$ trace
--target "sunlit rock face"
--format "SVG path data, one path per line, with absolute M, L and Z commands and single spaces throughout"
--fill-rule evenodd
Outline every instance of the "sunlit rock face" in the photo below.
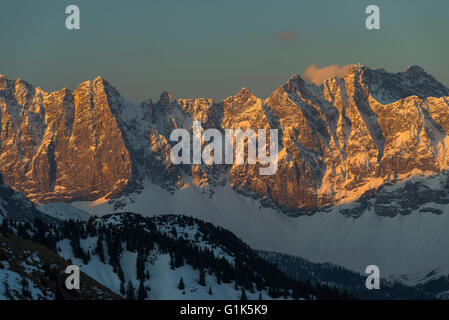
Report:
M 101 78 L 83 83 L 73 92 L 67 89 L 48 94 L 39 88 L 34 88 L 22 80 L 10 81 L 3 77 L 0 82 L 1 131 L 0 166 L 2 174 L 6 183 L 36 202 L 47 202 L 55 200 L 69 200 L 81 198 L 94 199 L 118 191 L 126 185 L 131 177 L 132 167 L 129 155 L 116 119 L 111 110 L 110 97 L 115 94 Z
M 264 100 L 255 96 L 246 88 L 221 102 L 210 99 L 176 99 L 168 92 L 163 93 L 157 103 L 149 100 L 138 105 L 128 102 L 109 84 L 101 78 L 83 83 L 73 92 L 67 89 L 51 93 L 47 93 L 20 80 L 12 81 L 0 76 L 1 137 L 0 168 L 6 183 L 36 202 L 71 201 L 77 199 L 109 198 L 130 192 L 140 192 L 146 179 L 172 192 L 193 183 L 212 196 L 216 185 L 230 183 L 236 191 L 253 198 L 261 199 L 264 205 L 275 207 L 289 214 L 311 213 L 316 210 L 349 202 L 358 203 L 359 209 L 347 213 L 353 215 L 370 205 L 381 215 L 407 214 L 411 205 L 418 206 L 414 193 L 428 194 L 435 202 L 446 203 L 445 172 L 448 168 L 449 90 L 418 66 L 413 66 L 402 72 L 392 73 L 358 64 L 351 67 L 344 77 L 328 79 L 320 86 L 308 83 L 296 74 Z M 193 120 L 200 121 L 203 129 L 216 128 L 224 134 L 225 129 L 278 129 L 278 171 L 272 176 L 259 175 L 259 164 L 251 165 L 174 165 L 170 158 L 171 147 L 177 142 L 170 141 L 170 133 L 177 128 L 192 130 Z M 439 175 L 443 176 L 438 187 L 421 184 L 403 185 L 392 192 L 391 186 L 417 176 Z M 392 213 L 387 210 L 385 204 L 400 201 L 399 190 L 411 200 Z M 427 188 L 432 191 L 422 193 Z

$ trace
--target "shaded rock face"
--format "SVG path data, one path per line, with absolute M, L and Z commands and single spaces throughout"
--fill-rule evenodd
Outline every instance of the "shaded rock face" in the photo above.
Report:
M 291 214 L 308 213 L 320 208 L 361 200 L 373 195 L 384 185 L 404 181 L 412 177 L 438 174 L 448 169 L 449 90 L 419 67 L 414 66 L 396 74 L 359 65 L 353 65 L 344 77 L 326 80 L 321 86 L 310 84 L 296 74 L 264 100 L 256 97 L 246 88 L 221 102 L 215 102 L 211 99 L 176 99 L 166 92 L 162 94 L 158 102 L 146 101 L 138 106 L 126 101 L 117 91 L 101 78 L 83 83 L 73 93 L 66 89 L 49 94 L 20 80 L 14 82 L 0 76 L 1 138 L 0 169 L 7 184 L 20 191 L 36 202 L 69 201 L 76 199 L 94 199 L 105 196 L 109 198 L 140 190 L 145 179 L 173 192 L 189 183 L 193 183 L 212 195 L 214 186 L 228 182 L 239 192 L 251 197 L 261 199 L 263 204 L 279 208 Z M 176 127 L 191 130 L 193 120 L 200 120 L 203 129 L 216 128 L 224 134 L 224 129 L 279 129 L 278 171 L 273 176 L 260 176 L 259 165 L 173 165 L 170 160 L 170 151 L 175 142 L 170 141 L 170 134 Z M 382 194 L 376 206 L 380 214 L 385 214 L 384 203 L 388 202 L 389 196 Z M 407 188 L 407 198 L 413 198 L 413 188 Z M 438 192 L 432 192 L 432 199 L 438 202 Z
M 42 221 L 52 223 L 58 223 L 57 220 L 43 213 L 36 209 L 32 202 L 23 195 L 15 191 L 3 183 L 1 176 L 0 177 L 0 221 L 4 218 L 11 220 L 20 221 L 34 222 L 36 218 L 40 219 Z

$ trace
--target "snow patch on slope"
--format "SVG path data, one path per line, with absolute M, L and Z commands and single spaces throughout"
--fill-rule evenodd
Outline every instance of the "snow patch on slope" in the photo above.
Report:
M 190 265 L 185 265 L 174 270 L 170 270 L 170 258 L 169 254 L 164 254 L 159 256 L 154 265 L 150 266 L 151 274 L 150 284 L 151 288 L 149 299 L 164 300 L 208 300 L 212 299 L 225 300 L 236 300 L 240 299 L 241 291 L 235 289 L 233 285 L 223 283 L 217 284 L 215 276 L 205 274 L 206 286 L 202 286 L 198 284 L 198 280 L 199 274 L 198 270 L 194 270 Z M 259 296 L 259 292 L 253 293 L 246 291 L 247 298 L 251 300 L 256 300 Z M 185 285 L 185 290 L 180 290 L 177 288 L 181 276 Z M 262 294 L 263 299 L 271 299 L 264 290 Z M 212 295 L 209 294 L 209 287 L 212 291 Z

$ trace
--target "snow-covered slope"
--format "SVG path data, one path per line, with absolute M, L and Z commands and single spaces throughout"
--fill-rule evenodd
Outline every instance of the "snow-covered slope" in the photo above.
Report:
M 358 208 L 358 203 L 352 203 L 317 212 L 312 215 L 296 217 L 289 217 L 275 210 L 261 206 L 260 202 L 238 194 L 228 185 L 218 187 L 214 197 L 205 194 L 194 184 L 172 194 L 148 182 L 142 193 L 132 195 L 123 199 L 126 204 L 122 210 L 139 213 L 145 216 L 164 214 L 185 214 L 210 222 L 230 230 L 255 249 L 281 252 L 296 255 L 315 262 L 331 262 L 363 274 L 367 265 L 377 264 L 384 276 L 430 271 L 439 267 L 449 264 L 449 257 L 446 253 L 449 248 L 449 243 L 445 240 L 449 230 L 449 209 L 440 205 L 442 213 L 438 215 L 416 209 L 407 215 L 397 215 L 393 217 L 376 215 L 374 207 L 358 209 L 364 213 L 354 217 L 343 214 L 344 210 Z M 97 205 L 92 202 L 78 202 L 71 204 L 91 214 L 100 215 L 114 212 L 113 205 L 106 202 Z
M 197 300 L 206 300 L 210 299 L 225 300 L 238 300 L 241 296 L 241 290 L 236 288 L 231 284 L 217 283 L 215 277 L 208 274 L 204 275 L 207 286 L 202 286 L 198 284 L 198 271 L 187 265 L 174 270 L 170 270 L 170 257 L 167 253 L 159 256 L 152 266 L 152 279 L 149 284 L 153 289 L 149 295 L 149 299 L 168 300 L 178 300 L 182 299 Z M 248 299 L 255 300 L 259 298 L 259 292 L 247 292 L 246 294 Z M 172 290 L 178 286 L 178 284 L 182 276 L 185 286 L 185 290 Z M 262 294 L 262 298 L 271 299 L 265 290 Z
M 72 264 L 79 266 L 81 270 L 114 292 L 130 299 L 239 299 L 243 296 L 247 298 L 283 299 L 346 298 L 350 297 L 346 293 L 322 284 L 311 284 L 289 278 L 272 264 L 265 261 L 253 250 L 229 231 L 199 220 L 175 215 L 147 218 L 131 213 L 122 213 L 91 219 L 87 222 L 68 220 L 59 225 L 40 223 L 21 225 L 13 221 L 2 228 L 13 234 L 19 234 L 36 242 L 42 242 Z
M 90 216 L 88 213 L 66 203 L 51 203 L 43 205 L 37 206 L 37 209 L 42 212 L 51 217 L 62 220 L 79 220 L 84 221 L 88 220 Z
M 0 233 L 0 300 L 45 300 L 64 299 L 69 300 L 120 299 L 120 296 L 113 293 L 105 287 L 85 274 L 81 273 L 80 289 L 76 291 L 68 291 L 64 286 L 66 276 L 64 272 L 69 262 L 64 260 L 54 252 L 39 244 L 6 234 Z

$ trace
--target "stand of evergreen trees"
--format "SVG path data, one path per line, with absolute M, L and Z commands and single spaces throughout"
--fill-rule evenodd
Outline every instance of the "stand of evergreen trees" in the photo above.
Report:
M 308 281 L 297 281 L 291 279 L 278 270 L 276 266 L 259 257 L 254 251 L 229 231 L 195 219 L 182 216 L 163 216 L 148 218 L 133 213 L 123 213 L 97 218 L 93 217 L 86 222 L 69 220 L 57 225 L 46 223 L 36 219 L 35 223 L 19 222 L 3 220 L 0 226 L 0 230 L 42 244 L 57 253 L 57 242 L 67 239 L 72 247 L 74 257 L 82 260 L 84 264 L 88 264 L 92 255 L 97 255 L 102 262 L 110 265 L 121 281 L 120 293 L 128 299 L 146 299 L 149 288 L 145 288 L 144 282 L 150 277 L 151 270 L 146 270 L 145 265 L 150 252 L 156 249 L 163 253 L 168 253 L 171 258 L 170 266 L 174 269 L 181 267 L 187 263 L 199 272 L 198 284 L 206 286 L 205 274 L 214 275 L 218 283 L 234 283 L 236 287 L 241 289 L 241 299 L 247 298 L 246 293 L 267 290 L 267 294 L 272 298 L 291 297 L 295 299 L 315 297 L 319 299 L 349 299 L 354 298 L 349 294 L 324 285 L 317 284 L 313 285 Z M 124 250 L 137 253 L 136 272 L 139 285 L 136 289 L 132 282 L 125 283 L 125 277 L 120 262 L 121 256 Z M 160 232 L 158 228 L 159 224 L 170 224 L 182 227 L 195 225 L 199 230 L 195 237 L 197 241 L 187 240 L 185 235 L 179 234 L 174 227 L 169 234 Z M 230 263 L 225 257 L 216 257 L 212 251 L 199 245 L 199 241 L 207 241 L 223 248 L 234 256 L 234 263 Z M 81 240 L 96 237 L 96 246 L 91 252 L 82 249 Z M 178 288 L 183 291 L 185 285 L 181 277 Z M 120 223 L 108 223 L 109 218 L 119 219 Z M 211 287 L 209 291 L 213 295 Z

